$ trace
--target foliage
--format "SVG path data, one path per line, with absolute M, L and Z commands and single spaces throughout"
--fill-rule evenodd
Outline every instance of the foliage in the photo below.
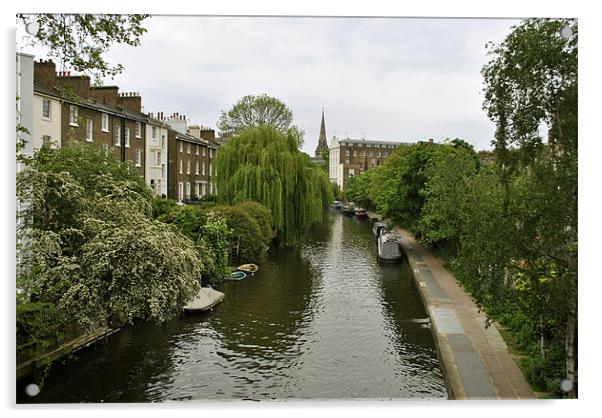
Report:
M 360 175 L 349 178 L 346 190 L 344 192 L 346 200 L 355 202 L 356 206 L 360 206 L 366 208 L 373 208 L 374 206 L 372 199 L 373 188 L 376 183 L 376 178 L 378 175 L 378 168 L 374 168 L 364 172 Z
M 200 235 L 197 244 L 203 260 L 208 260 L 204 263 L 203 276 L 203 280 L 213 286 L 219 285 L 223 279 L 229 274 L 228 263 L 228 258 L 232 231 L 228 225 L 225 218 L 211 211 L 206 214 L 205 223 L 201 226 Z
M 421 192 L 425 200 L 422 206 L 419 220 L 417 226 L 418 231 L 425 243 L 431 245 L 446 243 L 457 249 L 457 238 L 463 235 L 462 226 L 461 209 L 467 202 L 464 197 L 468 194 L 469 181 L 477 172 L 479 165 L 472 148 L 458 147 L 440 155 L 429 163 L 425 168 L 427 180 Z
M 53 304 L 36 302 L 37 303 L 27 303 L 17 304 L 16 317 L 17 362 L 19 363 L 30 358 L 36 357 L 61 344 L 64 338 L 62 331 L 66 325 L 59 312 Z
M 297 138 L 300 142 L 303 136 L 301 131 L 293 125 L 293 113 L 283 102 L 278 99 L 263 94 L 261 95 L 248 95 L 243 97 L 238 101 L 234 105 L 228 112 L 222 112 L 217 125 L 220 131 L 220 136 L 229 137 L 240 133 L 245 129 L 251 127 L 258 127 L 266 125 L 272 126 L 281 133 L 285 133 L 292 129 L 298 133 Z
M 549 346 L 564 338 L 565 377 L 575 382 L 574 389 L 568 396 L 576 397 L 577 365 L 576 356 L 577 332 L 577 220 L 578 68 L 578 30 L 576 21 L 569 19 L 528 19 L 515 27 L 501 44 L 492 46 L 490 62 L 481 70 L 485 81 L 485 97 L 484 108 L 498 127 L 493 143 L 500 166 L 504 202 L 502 216 L 515 221 L 514 243 L 521 260 L 519 273 L 514 275 L 523 311 L 537 319 L 540 342 L 539 346 L 542 359 L 547 359 L 550 351 Z M 549 127 L 548 143 L 544 147 L 537 131 L 543 122 Z
M 155 197 L 152 205 L 153 215 L 154 219 L 166 217 L 173 211 L 177 208 L 177 204 L 175 200 L 167 198 L 161 197 Z
M 331 182 L 331 186 L 333 198 L 334 200 L 338 200 L 340 201 L 342 200 L 344 195 L 339 186 L 336 182 Z
M 244 210 L 256 220 L 261 230 L 265 245 L 269 247 L 273 238 L 273 220 L 270 211 L 265 206 L 253 201 L 248 200 L 239 203 L 236 205 Z
M 220 201 L 229 204 L 244 200 L 254 200 L 268 208 L 272 216 L 277 239 L 286 242 L 297 242 L 301 233 L 308 225 L 322 220 L 323 209 L 332 201 L 332 191 L 327 174 L 313 164 L 307 155 L 299 151 L 297 135 L 289 130 L 286 134 L 280 132 L 272 126 L 265 125 L 260 127 L 248 128 L 232 138 L 220 149 L 215 162 L 217 183 Z
M 241 263 L 258 263 L 264 260 L 267 250 L 260 226 L 250 213 L 241 207 L 237 206 L 220 205 L 210 209 L 211 212 L 221 215 L 225 218 L 229 228 L 232 230 L 231 239 L 232 244 L 236 243 L 240 236 L 240 245 L 239 254 Z
M 121 64 L 110 66 L 103 56 L 114 44 L 126 44 L 132 46 L 140 45 L 140 37 L 147 31 L 141 24 L 150 15 L 70 14 L 51 14 L 45 13 L 32 15 L 18 14 L 17 19 L 24 24 L 34 21 L 38 26 L 38 31 L 35 37 L 35 42 L 47 47 L 49 56 L 58 60 L 62 68 L 68 63 L 75 71 L 89 73 L 95 76 L 98 80 L 102 77 L 109 76 L 113 77 L 122 72 L 123 68 Z
M 217 200 L 217 195 L 213 194 L 206 194 L 201 198 L 202 202 L 216 202 Z
M 130 321 L 139 318 L 163 321 L 177 314 L 198 288 L 202 264 L 191 242 L 168 226 L 150 219 L 152 211 L 152 194 L 130 166 L 105 155 L 101 150 L 87 145 L 73 143 L 55 151 L 43 146 L 30 163 L 17 177 L 17 198 L 26 203 L 20 214 L 18 236 L 20 245 L 17 274 L 17 284 L 22 302 L 45 302 L 54 304 L 64 317 L 87 328 L 109 321 L 112 316 L 119 315 Z

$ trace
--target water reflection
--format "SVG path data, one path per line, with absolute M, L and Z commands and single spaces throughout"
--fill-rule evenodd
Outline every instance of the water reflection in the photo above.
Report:
M 19 402 L 135 402 L 177 400 L 225 399 L 390 398 L 446 397 L 445 388 L 425 313 L 408 267 L 384 267 L 377 264 L 370 224 L 331 210 L 326 215 L 325 222 L 312 229 L 297 247 L 275 249 L 256 275 L 239 282 L 224 283 L 225 301 L 209 314 L 186 316 L 160 326 L 143 323 L 127 328 L 94 348 L 82 353 L 79 360 L 53 369 L 41 394 L 32 400 L 19 393 Z

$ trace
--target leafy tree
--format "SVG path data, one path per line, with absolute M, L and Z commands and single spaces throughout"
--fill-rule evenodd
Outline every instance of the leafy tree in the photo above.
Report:
M 139 318 L 163 321 L 179 313 L 183 305 L 195 295 L 200 283 L 200 276 L 203 266 L 192 241 L 181 235 L 170 226 L 150 219 L 152 195 L 128 163 L 121 163 L 91 145 L 72 143 L 54 151 L 44 146 L 17 178 L 17 197 L 27 203 L 20 215 L 18 234 L 20 246 L 17 269 L 17 285 L 22 303 L 52 303 L 64 317 L 85 327 L 92 327 L 106 322 L 117 316 L 127 321 Z
M 258 263 L 264 260 L 267 253 L 267 247 L 264 240 L 261 229 L 258 223 L 251 214 L 239 206 L 219 205 L 210 209 L 210 211 L 223 217 L 231 231 L 231 243 L 234 244 L 240 238 L 239 258 L 241 263 Z
M 355 202 L 356 206 L 372 208 L 374 205 L 372 201 L 375 186 L 377 183 L 378 171 L 378 167 L 366 171 L 360 175 L 349 178 L 348 184 L 345 193 L 347 200 Z
M 249 200 L 241 202 L 236 205 L 244 210 L 252 216 L 257 222 L 260 227 L 262 234 L 263 239 L 266 246 L 270 246 L 273 238 L 273 222 L 271 214 L 269 210 L 264 206 L 256 202 Z
M 418 223 L 418 230 L 424 242 L 429 245 L 449 245 L 453 254 L 457 253 L 460 237 L 464 235 L 463 226 L 463 206 L 467 203 L 466 197 L 469 193 L 470 180 L 477 173 L 479 162 L 472 148 L 458 147 L 449 152 L 443 153 L 429 163 L 425 169 L 427 180 L 421 193 L 425 200 Z
M 566 314 L 560 319 L 565 326 L 566 377 L 576 383 L 577 294 L 577 150 L 578 32 L 577 22 L 569 19 L 528 19 L 517 25 L 500 45 L 494 45 L 490 52 L 491 60 L 482 70 L 485 82 L 485 109 L 497 126 L 494 144 L 498 160 L 502 166 L 502 180 L 505 190 L 505 210 L 503 216 L 512 216 L 512 210 L 524 209 L 528 201 L 531 221 L 525 224 L 530 230 L 524 232 L 528 239 L 522 249 L 531 260 L 527 265 L 533 283 L 542 276 L 563 289 L 562 297 L 556 302 Z M 535 201 L 520 193 L 526 200 L 513 203 L 513 171 L 519 171 L 527 167 L 526 181 L 535 178 L 542 183 L 526 188 L 544 199 Z M 546 153 L 539 152 L 542 141 L 538 134 L 538 128 L 543 123 L 547 124 L 549 131 Z M 538 271 L 537 265 L 545 264 L 553 258 L 556 267 L 561 266 L 565 274 Z M 539 237 L 536 244 L 531 243 L 534 236 Z M 576 384 L 571 395 L 576 397 Z M 552 209 L 549 202 L 559 205 Z M 517 146 L 517 152 L 511 152 Z M 545 178 L 538 174 L 545 173 Z
M 68 66 L 79 72 L 90 73 L 98 79 L 107 76 L 113 77 L 122 72 L 123 66 L 119 64 L 112 66 L 106 61 L 103 55 L 115 44 L 126 44 L 132 46 L 140 45 L 140 37 L 147 31 L 141 24 L 150 15 L 70 14 L 45 14 L 17 14 L 17 20 L 24 24 L 34 22 L 38 25 L 38 30 L 34 37 L 34 43 L 47 47 L 49 56 L 56 59 L 63 69 Z
M 246 129 L 232 138 L 220 149 L 215 162 L 217 185 L 221 202 L 228 204 L 243 200 L 254 200 L 268 208 L 272 216 L 277 239 L 286 242 L 296 242 L 305 227 L 322 219 L 323 210 L 332 200 L 332 190 L 326 173 L 311 163 L 307 155 L 299 151 L 297 136 L 292 130 L 284 134 L 268 124 Z
M 293 125 L 293 113 L 282 101 L 264 94 L 260 95 L 249 95 L 245 96 L 235 103 L 233 107 L 227 112 L 222 112 L 221 116 L 217 124 L 222 136 L 229 137 L 239 133 L 245 129 L 251 127 L 259 127 L 265 125 L 270 125 L 280 132 L 285 133 L 291 129 L 296 132 L 299 147 L 302 143 L 303 132 Z

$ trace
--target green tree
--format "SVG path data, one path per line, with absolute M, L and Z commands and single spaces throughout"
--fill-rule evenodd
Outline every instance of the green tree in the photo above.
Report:
M 349 178 L 345 194 L 347 200 L 355 202 L 356 206 L 359 206 L 367 208 L 371 208 L 375 205 L 372 200 L 377 182 L 378 172 L 379 168 L 377 167 L 366 171 L 359 175 Z
M 303 132 L 293 125 L 293 113 L 283 102 L 278 99 L 264 94 L 259 95 L 248 95 L 243 97 L 238 101 L 234 105 L 227 113 L 223 111 L 217 124 L 222 136 L 229 137 L 239 133 L 245 129 L 251 127 L 259 127 L 265 125 L 270 125 L 280 132 L 285 133 L 291 129 L 297 133 L 298 146 L 302 145 L 303 139 Z
M 102 77 L 109 76 L 113 77 L 123 71 L 123 66 L 119 64 L 112 66 L 106 61 L 103 55 L 113 46 L 117 44 L 126 44 L 132 46 L 140 45 L 140 37 L 147 31 L 141 24 L 150 15 L 70 14 L 44 14 L 17 14 L 17 20 L 26 25 L 33 22 L 37 23 L 38 30 L 34 37 L 34 43 L 47 47 L 49 56 L 56 59 L 62 68 L 71 67 L 76 71 L 92 74 L 98 80 Z
M 246 129 L 229 140 L 219 151 L 215 162 L 217 183 L 221 203 L 231 204 L 238 200 L 254 200 L 268 208 L 272 216 L 277 239 L 284 242 L 296 242 L 299 238 L 302 230 L 309 225 L 322 219 L 323 210 L 332 200 L 332 190 L 326 173 L 312 163 L 307 155 L 298 150 L 298 136 L 292 130 L 284 133 L 269 125 L 264 125 Z
M 22 303 L 44 302 L 54 304 L 64 317 L 85 327 L 90 327 L 110 321 L 112 317 L 119 316 L 128 321 L 138 318 L 163 321 L 179 313 L 183 305 L 195 295 L 200 285 L 200 276 L 203 266 L 192 242 L 167 225 L 151 219 L 151 193 L 128 163 L 122 163 L 104 154 L 101 149 L 90 145 L 72 143 L 54 151 L 44 146 L 17 177 L 17 198 L 27 202 L 23 211 L 19 213 L 18 238 L 20 245 L 17 269 L 17 286 Z
M 561 321 L 565 328 L 566 377 L 576 383 L 577 299 L 577 125 L 578 28 L 576 21 L 568 19 L 528 19 L 517 25 L 500 45 L 493 45 L 490 51 L 491 60 L 482 70 L 485 82 L 485 97 L 484 108 L 497 127 L 494 143 L 498 160 L 502 166 L 502 180 L 505 190 L 505 217 L 512 216 L 512 212 L 525 207 L 525 202 L 513 203 L 513 172 L 525 169 L 527 173 L 526 181 L 535 176 L 540 183 L 528 188 L 529 192 L 542 195 L 543 200 L 534 201 L 528 198 L 531 222 L 525 223 L 531 230 L 524 233 L 530 238 L 523 247 L 524 255 L 529 257 L 528 269 L 540 270 L 536 267 L 551 261 L 565 273 L 555 272 L 555 277 L 540 271 L 532 271 L 526 274 L 534 282 L 541 280 L 541 275 L 564 290 L 558 303 L 566 314 Z M 548 125 L 549 135 L 545 153 L 536 151 L 542 148 L 538 130 L 542 122 Z M 549 202 L 562 203 L 559 207 L 551 208 Z M 536 244 L 532 243 L 534 236 L 539 237 Z M 576 396 L 576 385 L 571 395 Z M 546 177 L 540 177 L 538 173 L 545 173 Z

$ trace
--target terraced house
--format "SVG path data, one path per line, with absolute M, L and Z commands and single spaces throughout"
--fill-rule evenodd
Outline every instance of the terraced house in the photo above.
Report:
M 40 97 L 42 101 L 34 101 L 34 116 L 41 109 L 41 121 L 34 118 L 34 123 L 47 128 L 41 138 L 41 143 L 50 142 L 56 146 L 60 146 L 70 140 L 100 144 L 107 152 L 112 152 L 115 157 L 122 161 L 132 161 L 141 177 L 145 178 L 145 157 L 147 116 L 141 113 L 141 97 L 136 93 L 120 93 L 117 86 L 90 87 L 90 78 L 82 75 L 72 75 L 68 72 L 56 72 L 55 64 L 51 60 L 34 62 L 34 95 Z M 34 132 L 35 141 L 39 141 L 39 133 Z M 53 123 L 44 126 L 44 121 Z
M 213 174 L 213 161 L 218 146 L 214 141 L 215 137 L 214 130 L 196 125 L 188 126 L 188 121 L 185 116 L 175 113 L 167 117 L 162 112 L 158 114 L 158 119 L 170 126 L 168 133 L 168 197 L 181 202 L 196 200 L 208 194 L 214 193 Z

